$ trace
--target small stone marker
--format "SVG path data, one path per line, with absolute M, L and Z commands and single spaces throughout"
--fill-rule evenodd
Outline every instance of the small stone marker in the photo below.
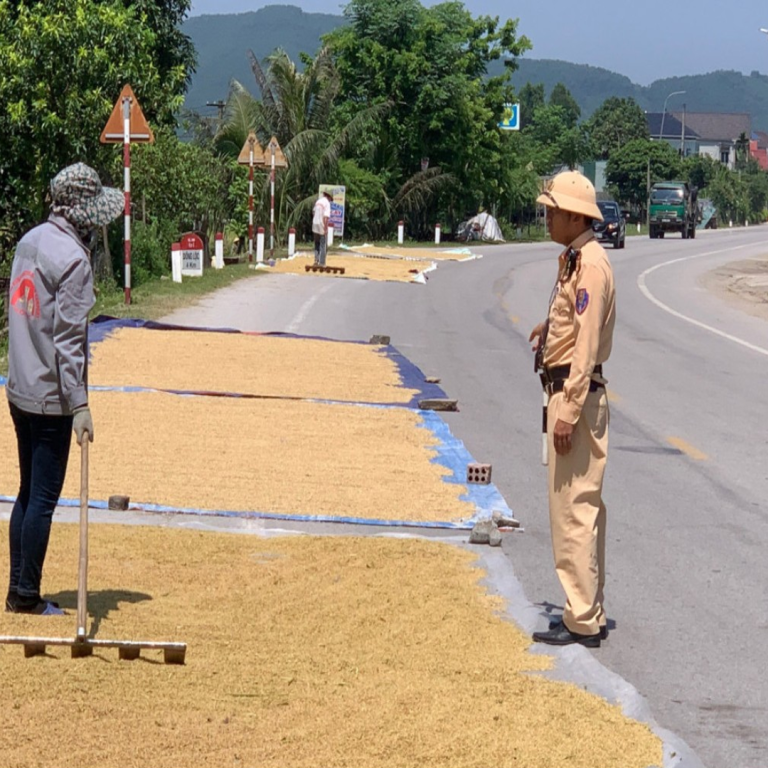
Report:
M 370 339 L 369 343 L 379 345 L 390 345 L 390 335 L 373 335 Z
M 453 399 L 435 398 L 433 399 L 425 399 L 418 402 L 419 409 L 424 410 L 447 411 L 458 411 L 458 401 Z
M 478 484 L 490 484 L 491 480 L 492 465 L 488 464 L 471 463 L 467 465 L 467 483 Z
M 124 511 L 128 509 L 129 505 L 130 498 L 127 496 L 118 495 L 114 495 L 109 497 L 108 502 L 108 509 L 115 510 Z

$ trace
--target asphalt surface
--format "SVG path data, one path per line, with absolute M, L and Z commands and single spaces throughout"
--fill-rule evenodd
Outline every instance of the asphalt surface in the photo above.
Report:
M 593 657 L 645 696 L 657 724 L 681 736 L 707 768 L 763 768 L 768 752 L 768 625 L 766 547 L 768 540 L 768 434 L 761 421 L 768 408 L 768 323 L 728 306 L 699 285 L 699 276 L 724 263 L 768 254 L 767 228 L 702 232 L 695 240 L 628 238 L 626 250 L 610 251 L 616 277 L 618 314 L 613 354 L 606 368 L 611 394 L 611 441 L 605 491 L 608 508 L 608 568 L 606 594 L 611 635 Z M 562 605 L 562 593 L 553 571 L 548 524 L 545 469 L 540 465 L 540 393 L 527 340 L 530 329 L 543 318 L 555 273 L 555 244 L 519 244 L 476 249 L 485 257 L 471 263 L 442 263 L 425 286 L 360 281 L 321 276 L 260 276 L 237 284 L 165 319 L 183 324 L 292 332 L 364 341 L 374 334 L 390 334 L 393 343 L 427 374 L 439 376 L 448 395 L 459 399 L 461 412 L 445 415 L 455 435 L 463 440 L 476 460 L 493 464 L 493 479 L 524 526 L 525 534 L 505 537 L 504 550 L 525 593 L 517 597 L 539 607 L 532 623 L 542 627 Z

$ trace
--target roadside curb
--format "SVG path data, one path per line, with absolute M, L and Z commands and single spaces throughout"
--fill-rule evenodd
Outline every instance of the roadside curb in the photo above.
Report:
M 537 674 L 551 680 L 572 683 L 612 703 L 619 704 L 625 716 L 646 724 L 662 740 L 664 757 L 663 768 L 706 768 L 702 762 L 685 741 L 673 733 L 660 727 L 653 717 L 647 701 L 630 683 L 601 664 L 597 656 L 598 652 L 593 653 L 579 645 L 566 646 L 562 648 L 532 644 L 530 653 L 552 656 L 556 659 L 555 669 Z M 503 551 L 468 547 L 478 555 L 479 564 L 488 574 L 484 582 L 489 591 L 504 598 L 507 605 L 507 615 L 529 635 L 542 624 L 543 612 L 528 600 L 515 574 L 512 564 Z

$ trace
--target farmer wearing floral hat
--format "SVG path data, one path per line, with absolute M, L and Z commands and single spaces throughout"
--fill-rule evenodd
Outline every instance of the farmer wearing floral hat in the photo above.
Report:
M 10 520 L 10 580 L 6 603 L 6 611 L 42 615 L 60 615 L 64 613 L 56 604 L 41 599 L 40 587 L 54 510 L 58 502 L 66 474 L 72 430 L 80 445 L 84 439 L 93 440 L 94 428 L 88 404 L 87 381 L 87 318 L 94 303 L 93 278 L 88 245 L 97 229 L 119 216 L 125 205 L 122 191 L 103 187 L 96 171 L 81 162 L 63 169 L 51 182 L 52 209 L 48 220 L 29 231 L 18 243 L 12 266 L 9 315 L 9 370 L 6 390 L 17 437 L 20 469 L 20 487 Z

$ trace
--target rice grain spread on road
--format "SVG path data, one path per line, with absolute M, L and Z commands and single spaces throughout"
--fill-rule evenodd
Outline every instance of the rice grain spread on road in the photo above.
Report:
M 275 267 L 269 268 L 271 272 L 306 275 L 311 278 L 324 277 L 332 277 L 340 279 L 349 278 L 362 278 L 381 281 L 412 282 L 418 273 L 427 268 L 428 264 L 398 260 L 369 259 L 359 256 L 330 253 L 327 258 L 327 266 L 345 268 L 345 273 L 336 275 L 317 272 L 306 272 L 306 266 L 314 263 L 314 256 L 298 254 L 292 259 L 277 260 Z
M 164 389 L 226 392 L 275 396 L 313 398 L 358 402 L 409 403 L 417 391 L 404 387 L 395 363 L 378 345 L 344 343 L 327 340 L 250 334 L 155 330 L 123 327 L 113 331 L 103 341 L 92 345 L 89 383 L 93 386 L 135 386 Z
M 472 566 L 472 553 L 442 543 L 382 538 L 299 537 L 270 538 L 140 526 L 95 525 L 91 531 L 89 594 L 91 620 L 100 638 L 181 640 L 189 645 L 185 667 L 168 667 L 149 651 L 136 661 L 119 661 L 115 649 L 98 651 L 91 658 L 70 660 L 67 648 L 50 647 L 48 656 L 25 659 L 20 646 L 0 646 L 2 727 L 0 745 L 4 768 L 75 765 L 85 768 L 175 768 L 187 766 L 286 768 L 418 768 L 425 766 L 547 768 L 642 768 L 661 764 L 661 742 L 647 727 L 623 716 L 618 708 L 574 686 L 542 679 L 534 672 L 550 667 L 550 658 L 526 653 L 531 640 L 500 615 L 502 605 L 479 585 L 484 572 Z M 75 635 L 75 583 L 78 533 L 75 525 L 55 524 L 46 573 L 46 593 L 71 611 L 69 617 L 46 620 L 45 633 L 64 637 Z M 41 619 L 1 613 L 2 634 L 40 633 Z M 0 536 L 7 536 L 7 523 L 1 523 Z
M 434 461 L 438 441 L 429 430 L 420 426 L 422 419 L 416 410 L 319 403 L 173 395 L 167 393 L 95 391 L 89 395 L 95 426 L 95 439 L 90 458 L 90 497 L 100 501 L 116 494 L 129 496 L 132 501 L 172 507 L 433 522 L 468 519 L 476 512 L 471 502 L 459 501 L 467 486 L 443 481 L 452 472 Z M 0 495 L 13 496 L 18 488 L 18 462 L 12 422 L 7 409 L 0 412 L 0 450 L 7 459 L 0 464 Z M 73 443 L 63 498 L 79 499 L 79 446 Z

